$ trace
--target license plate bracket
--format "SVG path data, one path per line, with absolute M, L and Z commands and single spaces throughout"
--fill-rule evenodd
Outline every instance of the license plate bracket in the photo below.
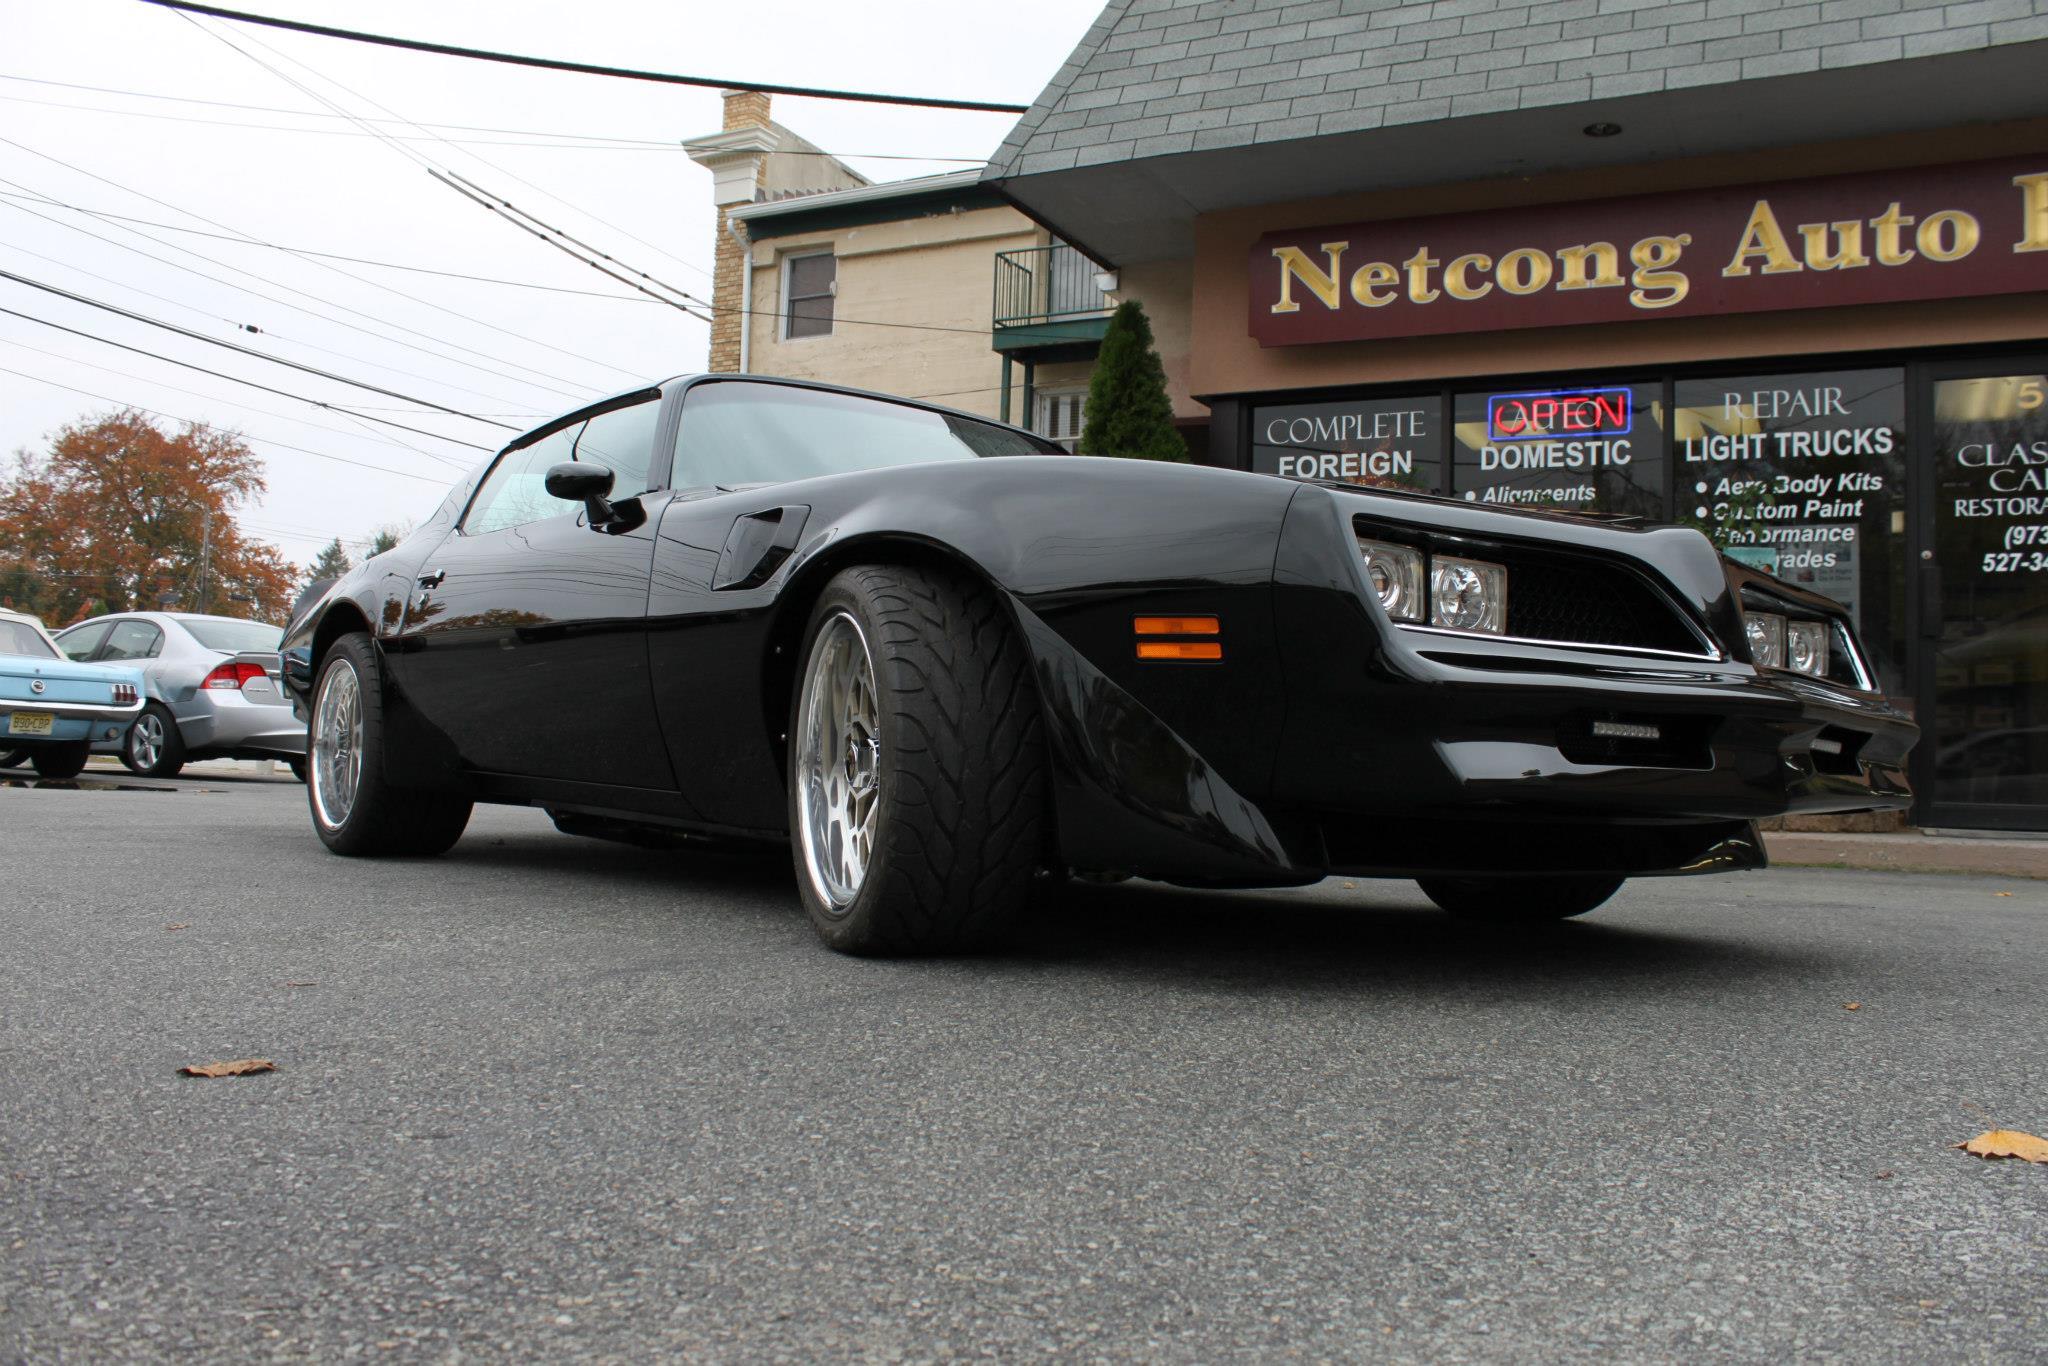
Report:
M 30 711 L 15 711 L 9 715 L 7 734 L 14 736 L 50 736 L 53 732 L 55 717 L 53 713 Z

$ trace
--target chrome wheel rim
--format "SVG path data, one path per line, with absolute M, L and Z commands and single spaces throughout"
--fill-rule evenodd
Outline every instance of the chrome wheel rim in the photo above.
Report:
M 131 756 L 138 768 L 149 769 L 155 767 L 162 753 L 164 739 L 160 717 L 146 711 L 134 724 L 131 736 Z
M 342 658 L 329 668 L 320 686 L 309 745 L 312 773 L 311 791 L 316 815 L 326 829 L 336 829 L 347 821 L 356 799 L 361 773 L 363 726 L 360 683 L 352 663 Z
M 798 786 L 798 834 L 805 870 L 812 888 L 830 913 L 843 914 L 858 894 L 873 857 L 880 819 L 881 749 L 876 688 L 871 657 L 862 630 L 850 614 L 840 610 L 828 618 L 815 637 L 807 665 L 800 702 L 795 767 Z

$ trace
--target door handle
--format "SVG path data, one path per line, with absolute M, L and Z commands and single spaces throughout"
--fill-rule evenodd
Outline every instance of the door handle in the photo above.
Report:
M 437 587 L 446 579 L 446 571 L 442 569 L 437 569 L 418 575 L 417 582 L 420 587 L 430 589 Z

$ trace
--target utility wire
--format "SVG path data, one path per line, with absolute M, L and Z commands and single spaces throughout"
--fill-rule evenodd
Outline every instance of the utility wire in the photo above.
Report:
M 545 139 L 554 141 L 486 141 L 467 139 L 444 139 L 458 144 L 555 147 L 573 150 L 576 143 L 596 144 L 596 150 L 641 150 L 678 151 L 680 144 L 672 139 L 650 139 L 624 135 L 604 135 L 391 119 L 365 119 L 369 123 L 394 122 L 424 129 L 503 134 L 516 139 Z M 0 79 L 58 88 L 227 109 L 287 115 L 294 118 L 351 119 L 349 115 L 248 104 L 40 79 L 0 72 Z M 844 160 L 878 160 L 982 165 L 985 158 L 895 153 L 836 152 L 812 149 L 778 149 L 766 155 L 827 157 Z M 184 121 L 269 130 L 320 133 L 328 131 L 284 125 L 196 119 L 100 105 L 61 103 L 0 95 L 2 99 L 119 115 L 172 118 Z M 357 128 L 345 131 L 348 136 L 376 136 Z
M 79 337 L 233 382 L 332 411 L 343 411 L 335 405 L 184 361 L 11 309 L 0 307 L 0 312 Z M 492 448 L 384 419 L 365 418 L 370 421 L 442 440 L 476 450 L 488 451 Z
M 243 401 L 192 390 L 157 379 L 132 373 L 60 353 L 1 336 L 0 343 L 33 353 L 68 365 L 83 366 L 111 375 L 211 402 L 226 403 L 243 410 L 323 431 L 355 438 L 357 433 L 313 422 L 307 419 L 256 407 Z M 468 468 L 466 463 L 392 438 L 365 427 L 364 434 L 377 443 L 414 452 L 434 461 L 459 470 Z M 337 407 L 330 410 L 361 422 L 357 414 Z
M 310 264 L 355 282 L 392 294 L 470 323 L 602 368 L 611 369 L 622 374 L 633 374 L 625 369 L 510 330 L 425 299 L 322 261 L 314 260 Z M 77 173 L 111 186 L 222 230 L 236 233 L 253 242 L 261 240 L 228 224 L 213 219 L 84 169 L 61 159 L 38 151 L 12 139 L 0 137 L 0 142 L 27 152 Z M 387 325 L 468 353 L 496 360 L 536 374 L 547 374 L 547 372 L 492 356 L 429 335 L 387 320 Z M 322 299 L 331 306 L 366 317 L 374 316 Z
M 354 460 L 242 432 L 244 438 L 321 459 L 400 477 L 438 484 L 445 487 L 446 481 L 435 477 Z M 200 427 L 210 427 L 210 424 L 130 403 L 6 367 L 0 367 L 2 372 L 145 414 Z
M 394 390 L 371 384 L 223 340 L 42 282 L 0 269 L 0 277 L 60 297 L 215 346 L 356 388 L 412 403 L 417 406 L 514 432 L 520 428 Z
M 722 78 L 691 76 L 519 55 L 370 33 L 255 14 L 182 0 L 141 0 L 164 8 L 263 26 L 369 44 L 505 64 L 667 84 L 866 103 L 1011 114 L 1025 114 L 1030 106 L 751 82 Z
M 228 325 L 236 329 L 347 360 L 379 370 L 402 374 L 414 373 L 370 359 L 309 342 L 214 313 L 203 307 L 156 293 L 131 284 L 84 269 L 69 262 L 10 243 L 0 242 L 0 246 L 86 276 Z M 450 388 L 495 401 L 509 401 L 503 398 L 446 381 L 438 381 Z M 541 416 L 523 412 L 514 416 Z
M 253 245 L 297 255 L 318 257 L 461 280 L 636 303 L 642 300 L 619 294 L 484 276 L 289 246 L 220 233 L 100 210 L 45 197 L 0 191 L 0 198 L 23 199 L 105 220 L 136 224 L 243 245 Z
M 495 361 L 502 365 L 526 372 L 535 378 L 513 374 L 452 356 L 354 323 L 350 323 L 299 304 L 295 304 L 231 282 L 192 267 L 183 265 L 104 236 L 74 223 L 64 223 L 20 204 L 12 204 L 15 209 L 60 225 L 152 260 L 186 271 L 238 291 L 319 319 L 440 360 L 525 385 L 544 389 L 562 396 L 581 400 L 585 395 L 545 382 L 554 377 L 552 373 L 488 354 L 352 307 L 320 296 L 174 243 L 167 242 L 137 228 L 117 223 L 110 225 L 142 239 L 246 277 L 261 281 L 285 292 L 325 305 L 330 308 L 365 319 L 453 350 Z M 212 221 L 159 199 L 20 144 L 1 136 L 0 143 L 13 146 L 80 174 L 131 194 L 207 222 Z M 12 185 L 19 190 L 30 189 L 17 182 L 0 178 L 0 184 Z M 260 239 L 246 237 L 251 244 L 260 244 Z M 214 223 L 218 228 L 228 225 Z M 349 276 L 359 280 L 363 277 Z
M 457 148 L 455 150 L 584 217 L 662 255 L 709 280 L 713 278 L 711 273 L 618 225 L 564 199 L 474 151 Z M 224 34 L 213 31 L 188 15 L 186 21 L 259 65 L 278 78 L 335 113 L 349 118 L 366 131 L 381 133 L 368 120 L 305 85 L 238 44 Z M 427 127 L 403 116 L 394 109 L 317 70 L 303 60 L 288 55 L 254 35 L 244 35 L 272 55 L 397 120 L 425 132 Z M 443 168 L 398 140 L 383 136 L 386 145 L 431 172 Z

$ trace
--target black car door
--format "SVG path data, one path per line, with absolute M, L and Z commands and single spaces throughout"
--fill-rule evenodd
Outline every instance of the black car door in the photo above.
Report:
M 647 664 L 646 609 L 654 532 L 668 495 L 647 485 L 665 480 L 667 461 L 651 461 L 662 406 L 658 394 L 647 393 L 584 417 L 503 454 L 481 484 L 461 522 L 422 563 L 392 655 L 399 682 L 428 722 L 446 734 L 465 766 L 488 773 L 667 791 L 676 785 L 658 733 Z M 617 521 L 595 526 L 583 506 L 550 497 L 542 482 L 549 466 L 573 460 L 611 467 Z

